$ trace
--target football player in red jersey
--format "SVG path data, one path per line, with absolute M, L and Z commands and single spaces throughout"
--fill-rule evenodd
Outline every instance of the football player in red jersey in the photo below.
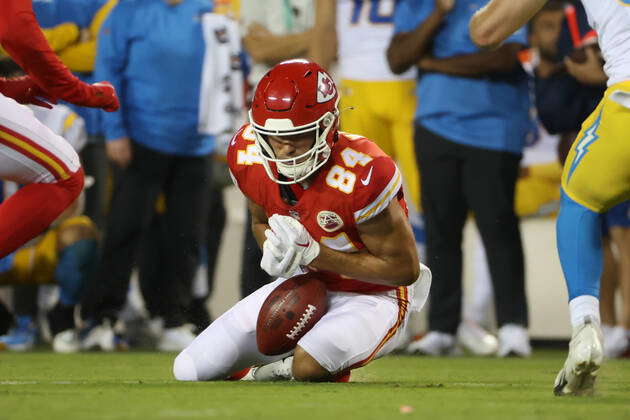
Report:
M 333 380 L 393 350 L 403 336 L 410 309 L 420 309 L 425 302 L 430 284 L 430 271 L 419 263 L 412 233 L 406 214 L 401 175 L 392 159 L 367 138 L 338 131 L 337 89 L 330 75 L 317 64 L 304 60 L 290 60 L 277 65 L 266 74 L 257 86 L 250 114 L 250 121 L 237 132 L 228 150 L 229 168 L 236 184 L 247 197 L 251 211 L 253 232 L 263 250 L 261 265 L 269 274 L 279 278 L 240 301 L 202 332 L 193 343 L 179 354 L 174 363 L 174 375 L 179 380 L 201 380 L 224 379 L 249 366 L 265 365 L 248 371 L 246 378 L 258 380 L 291 379 L 310 381 Z M 327 284 L 329 309 L 316 325 L 300 339 L 293 355 L 265 356 L 257 350 L 255 329 L 259 309 L 268 295 L 282 280 L 307 270 L 318 270 Z
M 78 105 L 103 108 L 107 111 L 115 111 L 120 106 L 114 88 L 105 82 L 88 85 L 72 75 L 56 56 L 47 43 L 33 14 L 31 0 L 3 0 L 0 18 L 0 44 L 11 57 L 28 75 L 15 79 L 0 79 L 0 178 L 17 182 L 26 186 L 0 205 L 0 258 L 10 253 L 40 233 L 74 201 L 83 187 L 83 172 L 77 155 L 69 144 L 38 121 L 30 110 L 20 105 L 28 103 L 50 107 L 46 100 L 55 103 L 59 98 Z

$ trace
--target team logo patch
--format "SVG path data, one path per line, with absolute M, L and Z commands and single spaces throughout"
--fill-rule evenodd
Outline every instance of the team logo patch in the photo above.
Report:
M 342 219 L 339 215 L 334 212 L 330 211 L 320 211 L 317 215 L 317 221 L 319 226 L 324 230 L 328 232 L 332 232 L 337 230 L 341 228 L 344 224 Z
M 317 102 L 322 103 L 326 102 L 332 99 L 336 94 L 336 88 L 331 78 L 326 74 L 322 72 L 318 72 Z

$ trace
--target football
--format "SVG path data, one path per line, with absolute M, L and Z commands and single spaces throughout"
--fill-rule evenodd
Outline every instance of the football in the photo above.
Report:
M 272 291 L 263 304 L 258 315 L 256 333 L 257 345 L 260 352 L 266 355 L 278 355 L 291 351 L 303 335 L 310 330 L 327 311 L 327 295 L 325 283 L 320 280 L 317 273 L 312 272 L 290 278 L 280 284 L 277 288 Z

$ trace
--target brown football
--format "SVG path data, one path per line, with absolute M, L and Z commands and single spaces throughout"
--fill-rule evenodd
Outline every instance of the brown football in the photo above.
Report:
M 293 350 L 301 337 L 312 328 L 327 311 L 327 295 L 325 283 L 321 280 L 316 272 L 312 272 L 287 279 L 272 291 L 263 304 L 258 315 L 256 333 L 257 345 L 260 352 L 267 355 L 279 355 Z

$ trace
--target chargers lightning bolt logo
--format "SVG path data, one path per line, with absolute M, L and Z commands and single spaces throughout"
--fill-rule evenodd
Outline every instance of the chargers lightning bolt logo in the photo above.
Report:
M 596 141 L 599 137 L 596 132 L 599 127 L 603 111 L 603 106 L 598 116 L 594 123 L 585 131 L 583 137 L 579 141 L 576 147 L 576 155 L 571 165 L 567 179 L 567 181 L 570 179 L 574 171 L 577 167 L 580 162 L 589 150 L 588 151 L 588 147 Z

